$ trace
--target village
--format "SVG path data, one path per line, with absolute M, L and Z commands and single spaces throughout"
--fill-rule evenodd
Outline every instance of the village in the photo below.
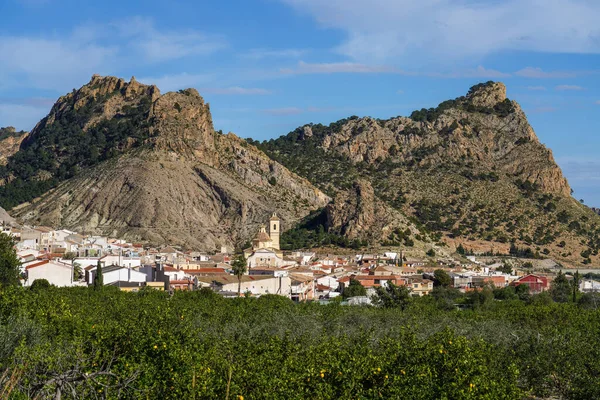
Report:
M 37 280 L 45 280 L 56 287 L 93 286 L 100 266 L 102 273 L 102 284 L 133 292 L 146 288 L 169 291 L 209 288 L 225 297 L 248 296 L 256 297 L 268 294 L 280 295 L 295 301 L 314 301 L 327 302 L 339 296 L 347 297 L 345 304 L 370 304 L 370 299 L 377 287 L 384 287 L 390 283 L 408 288 L 412 296 L 425 296 L 433 291 L 435 270 L 444 270 L 452 280 L 450 286 L 464 292 L 479 290 L 487 285 L 497 288 L 526 285 L 532 294 L 549 290 L 551 282 L 558 271 L 551 268 L 532 268 L 532 264 L 521 260 L 495 260 L 488 257 L 468 256 L 464 259 L 449 259 L 441 260 L 407 258 L 402 252 L 358 253 L 350 255 L 320 254 L 310 251 L 283 252 L 280 248 L 281 220 L 273 213 L 267 225 L 262 226 L 248 248 L 243 250 L 247 268 L 237 277 L 231 266 L 235 256 L 226 248 L 215 254 L 192 251 L 182 251 L 170 246 L 154 248 L 120 239 L 89 235 L 85 236 L 72 231 L 41 226 L 16 228 L 5 226 L 2 232 L 14 237 L 21 266 L 22 286 L 30 286 Z M 352 297 L 344 296 L 344 291 L 352 281 L 365 288 L 366 295 Z M 600 290 L 600 282 L 584 278 L 579 285 L 580 292 L 596 292 Z

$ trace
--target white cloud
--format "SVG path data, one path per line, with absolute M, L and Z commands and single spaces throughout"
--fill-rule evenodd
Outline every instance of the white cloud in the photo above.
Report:
M 600 12 L 600 2 L 586 0 L 507 0 L 503 1 L 407 0 L 327 0 L 280 0 L 303 13 L 310 15 L 323 27 L 337 29 L 346 33 L 346 40 L 338 46 L 337 51 L 360 61 L 381 62 L 385 60 L 400 60 L 405 65 L 428 55 L 437 60 L 467 59 L 505 50 L 574 53 L 600 53 L 600 34 L 597 23 Z
M 220 88 L 203 88 L 199 90 L 203 93 L 206 93 L 224 95 L 268 95 L 273 93 L 267 89 L 259 88 L 246 88 L 235 86 L 234 87 Z
M 321 74 L 344 73 L 383 73 L 406 74 L 406 72 L 393 67 L 381 65 L 369 65 L 358 63 L 348 62 L 326 63 L 307 63 L 301 60 L 295 68 L 286 68 L 279 70 L 283 74 Z
M 555 87 L 555 90 L 562 91 L 582 91 L 586 89 L 582 87 L 577 85 L 559 85 Z
M 557 161 L 561 166 L 566 176 L 568 176 L 569 181 L 579 181 L 590 186 L 597 188 L 598 183 L 600 182 L 600 161 L 582 158 L 566 157 L 562 158 L 558 158 Z
M 542 86 L 529 86 L 528 85 L 527 90 L 532 91 L 546 91 L 546 87 Z
M 303 113 L 304 111 L 303 109 L 296 107 L 282 107 L 284 108 L 279 108 L 267 109 L 263 110 L 263 113 L 273 116 L 278 116 L 297 115 Z
M 491 69 L 486 68 L 482 66 L 478 66 L 477 68 L 473 69 L 468 69 L 460 71 L 447 73 L 432 73 L 422 72 L 414 75 L 421 75 L 433 77 L 444 78 L 475 78 L 498 79 L 511 77 L 511 73 L 505 73 L 497 70 Z
M 267 58 L 297 58 L 301 57 L 310 51 L 306 49 L 268 49 L 258 48 L 256 49 L 252 49 L 242 55 L 242 57 L 253 59 L 255 60 Z
M 0 65 L 0 89 L 10 87 L 33 87 L 39 89 L 49 89 L 63 92 L 79 86 L 95 73 L 104 75 L 114 73 L 117 68 L 138 66 L 140 61 L 150 63 L 176 59 L 188 56 L 205 56 L 223 48 L 227 45 L 222 37 L 208 35 L 192 30 L 162 31 L 156 28 L 151 19 L 137 17 L 101 24 L 90 24 L 73 28 L 71 33 L 63 35 L 49 34 L 38 36 L 0 36 L 0 54 L 2 58 Z
M 37 88 L 46 89 L 68 90 L 88 78 L 94 73 L 103 71 L 117 53 L 117 48 L 89 43 L 82 44 L 75 40 L 0 36 L 0 54 L 2 54 L 2 61 L 0 65 L 0 74 L 4 79 L 0 83 L 0 87 L 21 86 L 33 85 Z
M 515 71 L 515 75 L 522 77 L 529 78 L 541 79 L 562 78 L 571 78 L 575 77 L 579 74 L 585 73 L 585 71 L 552 71 L 548 72 L 541 69 L 542 68 L 527 67 L 516 72 Z
M 156 28 L 152 19 L 143 17 L 135 17 L 119 21 L 109 24 L 115 28 L 120 36 L 128 40 L 129 46 L 135 49 L 146 58 L 149 62 L 157 62 L 185 57 L 193 55 L 206 55 L 211 54 L 226 47 L 227 43 L 222 37 L 214 35 L 209 35 L 193 30 L 188 29 L 175 31 L 161 31 Z

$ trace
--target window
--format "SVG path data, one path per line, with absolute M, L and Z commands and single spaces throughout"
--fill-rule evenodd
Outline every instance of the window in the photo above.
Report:
M 273 231 L 276 231 L 277 227 L 275 223 L 273 226 Z

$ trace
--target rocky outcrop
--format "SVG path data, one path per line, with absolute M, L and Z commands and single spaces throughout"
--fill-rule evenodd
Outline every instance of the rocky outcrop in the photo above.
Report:
M 0 128 L 0 165 L 6 165 L 8 158 L 17 152 L 22 142 L 27 136 L 28 133 L 24 131 L 18 131 L 13 127 L 7 127 L 3 128 Z
M 333 200 L 326 208 L 326 227 L 328 232 L 343 235 L 351 240 L 357 239 L 373 243 L 386 241 L 392 231 L 396 229 L 404 230 L 408 228 L 411 233 L 416 234 L 420 232 L 403 214 L 387 205 L 376 197 L 372 185 L 366 180 L 360 179 L 355 182 L 352 188 L 345 191 L 340 191 Z
M 61 97 L 48 116 L 32 133 L 30 140 L 43 140 L 42 124 L 55 124 L 70 110 L 79 107 L 89 129 L 104 120 L 130 118 L 121 110 L 134 107 L 140 110 L 130 122 L 132 135 L 147 138 L 123 150 L 121 154 L 84 170 L 33 201 L 14 208 L 12 213 L 25 222 L 66 228 L 82 232 L 107 234 L 159 244 L 168 243 L 212 251 L 223 245 L 233 246 L 248 240 L 273 212 L 277 212 L 286 228 L 315 209 L 325 206 L 330 199 L 304 179 L 292 173 L 256 148 L 233 134 L 222 135 L 214 131 L 209 106 L 194 88 L 160 95 L 156 86 L 141 85 L 134 78 L 128 83 L 119 78 L 94 76 L 89 84 L 66 96 Z
M 375 242 L 384 243 L 386 236 L 378 234 L 393 218 L 378 219 L 380 215 L 390 215 L 390 210 L 414 218 L 431 233 L 430 237 L 436 242 L 445 241 L 451 247 L 457 241 L 473 248 L 502 249 L 512 242 L 523 248 L 534 247 L 564 262 L 581 262 L 581 253 L 600 220 L 571 197 L 571 188 L 555 161 L 551 151 L 540 142 L 520 106 L 506 97 L 506 87 L 500 82 L 487 82 L 473 86 L 465 96 L 444 102 L 435 108 L 417 110 L 408 117 L 395 117 L 388 120 L 352 117 L 324 126 L 317 123 L 303 126 L 278 139 L 263 143 L 264 150 L 289 168 L 310 178 L 311 182 L 331 194 L 336 199 L 327 208 L 329 230 L 353 238 L 363 238 L 374 232 Z M 586 227 L 575 233 L 565 222 L 565 216 L 587 222 Z M 307 163 L 320 158 L 326 160 L 310 170 L 305 167 Z M 347 189 L 357 177 L 360 182 Z
M 325 136 L 320 144 L 324 149 L 341 153 L 356 163 L 362 162 L 377 164 L 387 159 L 403 163 L 413 162 L 419 165 L 430 165 L 471 161 L 476 164 L 473 168 L 475 173 L 493 171 L 536 184 L 546 193 L 570 196 L 571 188 L 554 159 L 551 151 L 541 144 L 523 112 L 517 103 L 508 101 L 506 97 L 506 87 L 501 83 L 491 83 L 474 86 L 467 96 L 448 102 L 437 110 L 428 112 L 436 115 L 435 119 L 417 120 L 401 117 L 384 121 L 368 117 L 350 120 L 337 131 Z M 303 141 L 308 136 L 304 135 L 299 138 Z

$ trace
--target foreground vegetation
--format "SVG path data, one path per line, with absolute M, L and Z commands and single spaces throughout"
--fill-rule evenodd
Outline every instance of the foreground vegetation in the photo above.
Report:
M 350 307 L 340 305 L 296 304 L 282 297 L 224 299 L 209 291 L 168 294 L 155 291 L 126 293 L 108 288 L 97 290 L 83 288 L 34 290 L 15 287 L 3 289 L 0 300 L 0 389 L 11 398 L 104 398 L 303 399 L 374 398 L 518 399 L 532 396 L 558 396 L 575 399 L 600 398 L 600 312 L 582 305 L 553 303 L 547 296 L 529 300 L 482 301 L 469 311 L 447 310 L 447 295 L 411 300 L 398 308 Z

